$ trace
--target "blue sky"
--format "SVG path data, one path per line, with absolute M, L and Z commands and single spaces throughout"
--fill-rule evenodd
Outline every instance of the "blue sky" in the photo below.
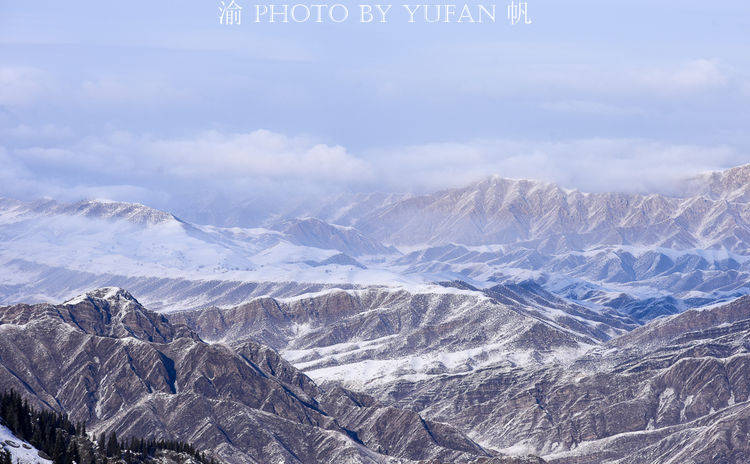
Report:
M 210 192 L 246 199 L 288 197 L 290 187 L 304 195 L 350 190 L 427 190 L 460 184 L 489 174 L 541 178 L 584 189 L 648 189 L 668 178 L 750 162 L 750 63 L 750 2 L 544 0 L 527 2 L 533 24 L 510 26 L 502 16 L 506 3 L 497 1 L 497 24 L 408 24 L 393 16 L 388 24 L 253 24 L 247 15 L 241 27 L 219 26 L 216 1 L 0 2 L 0 160 L 4 164 L 1 193 L 14 196 L 52 195 L 60 197 L 99 196 L 186 208 L 184 192 L 199 184 Z M 239 0 L 249 13 L 255 3 Z

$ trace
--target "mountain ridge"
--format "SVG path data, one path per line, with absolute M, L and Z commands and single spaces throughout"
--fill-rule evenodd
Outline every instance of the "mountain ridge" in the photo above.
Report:
M 748 246 L 750 210 L 746 202 L 715 200 L 702 196 L 679 198 L 656 194 L 588 193 L 564 189 L 555 184 L 526 180 L 513 180 L 491 177 L 462 188 L 450 189 L 414 197 L 386 206 L 362 216 L 352 224 L 359 229 L 371 231 L 374 237 L 386 242 L 404 245 L 459 243 L 469 245 L 527 243 L 531 246 L 542 247 L 554 241 L 560 242 L 557 249 L 580 250 L 588 246 L 636 244 L 682 249 L 693 247 L 723 247 L 742 254 L 750 253 Z M 742 178 L 750 183 L 750 169 L 742 169 Z
M 342 390 L 324 391 L 268 348 L 249 341 L 224 345 L 209 345 L 183 325 L 174 325 L 161 315 L 146 310 L 125 290 L 109 287 L 87 293 L 60 305 L 20 305 L 0 307 L 0 387 L 18 390 L 36 404 L 68 413 L 72 421 L 86 421 L 93 432 L 116 432 L 119 437 L 140 436 L 175 437 L 211 449 L 225 463 L 282 461 L 297 462 L 405 463 L 428 459 L 451 462 L 470 462 L 481 456 L 489 458 L 497 454 L 483 449 L 452 427 L 423 419 L 411 411 L 395 409 L 361 397 L 358 402 Z

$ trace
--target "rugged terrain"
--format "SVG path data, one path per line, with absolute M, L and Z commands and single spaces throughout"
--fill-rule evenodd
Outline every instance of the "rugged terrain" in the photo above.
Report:
M 74 421 L 85 421 L 96 432 L 115 432 L 121 437 L 178 438 L 210 451 L 227 463 L 541 462 L 535 455 L 556 463 L 748 463 L 748 354 L 750 342 L 750 204 L 750 165 L 691 178 L 673 193 L 581 192 L 542 182 L 491 177 L 464 187 L 420 195 L 384 194 L 342 195 L 315 208 L 275 215 L 253 228 L 195 224 L 143 205 L 97 200 L 75 202 L 0 200 L 0 305 L 0 353 L 0 387 L 22 392 L 36 406 L 68 413 Z
M 269 348 L 251 341 L 223 344 L 208 344 L 184 325 L 172 324 L 163 316 L 143 308 L 130 294 L 118 288 L 105 288 L 80 296 L 61 305 L 17 305 L 0 308 L 0 388 L 19 391 L 36 405 L 68 413 L 73 422 L 85 421 L 94 433 L 116 432 L 119 437 L 177 438 L 209 450 L 226 463 L 308 462 L 409 462 L 428 459 L 437 462 L 470 462 L 482 457 L 492 458 L 497 453 L 483 448 L 449 425 L 428 420 L 411 411 L 382 405 L 370 397 L 338 388 L 322 389 Z
M 262 297 L 239 306 L 225 309 L 215 307 L 169 314 L 170 320 L 187 324 L 207 340 L 224 342 L 250 339 L 262 342 L 280 351 L 284 357 L 317 380 L 337 380 L 352 388 L 378 383 L 390 383 L 402 378 L 420 378 L 458 372 L 466 372 L 499 362 L 525 367 L 571 358 L 600 343 L 637 326 L 633 320 L 611 311 L 596 312 L 558 298 L 532 283 L 525 285 L 500 285 L 482 291 L 460 282 L 451 282 L 410 291 L 388 288 L 371 288 L 359 290 L 330 290 L 298 297 L 279 299 Z
M 469 245 L 523 244 L 544 251 L 578 250 L 599 245 L 634 245 L 681 249 L 707 249 L 724 248 L 731 252 L 746 255 L 750 250 L 748 245 L 750 216 L 747 181 L 750 177 L 750 164 L 693 180 L 684 195 L 668 196 L 662 194 L 586 193 L 539 181 L 507 179 L 494 176 L 466 187 L 403 199 L 368 212 L 350 221 L 354 226 L 380 240 L 407 245 L 459 243 Z
M 332 287 L 347 288 L 383 285 L 410 288 L 439 281 L 462 280 L 480 288 L 532 280 L 549 291 L 584 305 L 615 310 L 640 322 L 711 303 L 727 301 L 750 292 L 750 209 L 746 187 L 750 184 L 750 164 L 686 180 L 681 192 L 666 194 L 585 193 L 538 181 L 491 177 L 462 188 L 421 195 L 342 195 L 314 209 L 295 209 L 288 218 L 270 217 L 262 227 L 246 228 L 194 224 L 143 205 L 93 200 L 67 204 L 46 200 L 30 202 L 0 199 L 0 303 L 58 301 L 99 286 L 122 286 L 137 292 L 140 299 L 154 309 L 186 309 L 213 305 L 234 306 L 261 295 L 288 297 Z
M 362 304 L 361 299 L 342 292 L 321 303 L 313 299 L 287 303 L 265 300 L 231 310 L 173 314 L 174 318 L 186 321 L 210 337 L 219 336 L 224 340 L 264 337 L 277 344 L 287 343 L 297 349 L 285 349 L 282 353 L 319 380 L 328 380 L 328 384 L 349 383 L 386 402 L 456 426 L 482 445 L 509 453 L 541 454 L 550 463 L 679 463 L 743 463 L 750 459 L 750 402 L 750 296 L 716 307 L 696 309 L 656 321 L 606 341 L 589 337 L 590 350 L 570 350 L 568 357 L 558 354 L 545 360 L 543 354 L 570 346 L 585 335 L 542 328 L 543 324 L 494 326 L 487 321 L 457 321 L 461 334 L 451 331 L 448 323 L 435 321 L 417 332 L 401 326 L 401 331 L 370 340 L 367 336 L 390 318 L 388 311 L 367 311 L 348 325 L 347 311 Z M 493 342 L 481 340 L 475 350 L 467 349 L 470 340 L 478 335 L 477 327 L 505 336 L 508 344 L 493 353 Z M 300 320 L 311 327 L 288 343 L 283 336 L 284 321 Z M 456 294 L 449 294 L 450 304 L 426 304 L 433 311 L 462 306 Z M 473 315 L 481 313 L 481 308 L 473 307 L 466 311 Z M 516 295 L 515 310 L 525 312 Z M 268 327 L 279 327 L 279 332 L 271 336 Z M 418 309 L 407 306 L 415 318 Z M 428 342 L 445 347 L 438 351 Z M 356 327 L 359 332 L 352 334 L 349 327 Z M 501 312 L 499 301 L 493 312 Z
M 503 366 L 492 367 L 468 373 L 416 381 L 403 380 L 391 387 L 369 390 L 377 397 L 387 397 L 396 404 L 407 405 L 427 417 L 446 420 L 470 433 L 479 443 L 506 451 L 538 453 L 551 463 L 744 463 L 750 460 L 750 318 L 750 298 L 746 297 L 718 307 L 686 311 L 680 315 L 658 320 L 603 344 L 564 366 L 548 366 L 538 369 L 520 369 Z

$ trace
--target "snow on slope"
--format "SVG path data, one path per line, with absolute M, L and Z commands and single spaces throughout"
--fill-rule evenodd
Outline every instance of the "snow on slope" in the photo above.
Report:
M 334 289 L 288 298 L 257 298 L 234 308 L 205 308 L 169 314 L 170 320 L 186 324 L 197 330 L 206 341 L 226 343 L 247 339 L 259 340 L 277 350 L 289 361 L 316 380 L 337 380 L 349 387 L 363 389 L 406 379 L 416 381 L 436 376 L 464 373 L 497 364 L 520 367 L 567 362 L 600 342 L 634 327 L 634 323 L 613 313 L 595 313 L 557 298 L 532 285 L 499 285 L 483 291 L 456 283 L 446 284 L 411 288 L 375 287 L 348 290 Z
M 10 452 L 13 464 L 52 464 L 51 460 L 46 459 L 39 457 L 39 451 L 28 443 L 18 438 L 4 425 L 0 424 L 0 448 Z
M 297 236 L 267 229 L 222 228 L 189 224 L 168 214 L 139 205 L 89 202 L 71 205 L 46 202 L 28 204 L 7 199 L 0 201 L 0 263 L 6 264 L 19 260 L 84 272 L 130 276 L 151 276 L 198 279 L 217 278 L 225 280 L 260 281 L 274 280 L 285 281 L 390 281 L 391 273 L 378 268 L 377 263 L 370 269 L 368 251 L 390 251 L 351 228 L 337 228 L 318 221 L 318 229 L 307 230 L 307 240 L 318 246 L 305 246 Z M 15 284 L 24 277 L 11 273 L 0 277 L 0 283 Z M 356 254 L 359 258 L 339 257 L 343 250 Z M 317 239 L 309 235 L 319 229 L 327 234 Z
M 712 194 L 709 198 L 700 189 L 694 197 L 678 198 L 656 194 L 588 193 L 567 190 L 554 184 L 531 180 L 507 179 L 495 176 L 467 186 L 409 198 L 367 212 L 352 223 L 361 230 L 367 230 L 374 238 L 398 245 L 461 243 L 471 245 L 525 243 L 541 251 L 558 251 L 577 250 L 599 245 L 635 245 L 658 246 L 678 249 L 723 247 L 740 254 L 750 254 L 750 205 L 745 193 L 750 182 L 750 168 L 744 167 L 718 174 L 717 180 L 705 188 Z
M 267 228 L 226 228 L 192 224 L 143 205 L 103 201 L 88 201 L 66 204 L 48 200 L 30 203 L 0 198 L 0 302 L 11 302 L 3 294 L 53 301 L 64 295 L 62 287 L 52 296 L 33 288 L 34 279 L 51 268 L 103 276 L 186 279 L 191 281 L 324 283 L 342 285 L 407 285 L 460 279 L 481 288 L 508 281 L 533 280 L 588 305 L 621 308 L 643 320 L 750 292 L 750 207 L 745 194 L 750 183 L 750 165 L 703 177 L 688 189 L 695 196 L 681 198 L 658 195 L 594 194 L 583 193 L 536 181 L 504 179 L 496 176 L 460 189 L 452 189 L 418 197 L 378 195 L 339 199 L 333 204 L 320 207 L 318 213 L 357 227 L 330 224 L 312 217 L 275 222 Z M 404 255 L 372 238 L 370 234 L 394 243 L 409 253 Z M 80 286 L 66 290 L 79 293 L 86 289 Z

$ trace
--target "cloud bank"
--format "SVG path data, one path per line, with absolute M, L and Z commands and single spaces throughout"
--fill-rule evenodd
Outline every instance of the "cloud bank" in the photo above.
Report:
M 596 138 L 546 142 L 504 139 L 467 141 L 460 143 L 430 143 L 354 153 L 341 145 L 328 144 L 310 137 L 290 136 L 265 130 L 235 133 L 212 130 L 199 133 L 192 137 L 162 138 L 115 130 L 105 136 L 71 139 L 64 129 L 44 126 L 38 129 L 41 137 L 30 139 L 36 142 L 49 138 L 47 144 L 28 144 L 31 127 L 24 126 L 5 132 L 28 142 L 21 148 L 0 148 L 2 194 L 26 198 L 48 196 L 68 200 L 92 197 L 141 202 L 176 211 L 187 212 L 219 203 L 226 205 L 252 205 L 250 213 L 256 220 L 279 213 L 301 202 L 317 201 L 344 192 L 425 192 L 464 185 L 494 174 L 507 177 L 540 179 L 584 191 L 676 191 L 680 180 L 700 172 L 722 169 L 747 162 L 749 157 L 728 146 L 678 145 L 644 139 L 616 139 Z

